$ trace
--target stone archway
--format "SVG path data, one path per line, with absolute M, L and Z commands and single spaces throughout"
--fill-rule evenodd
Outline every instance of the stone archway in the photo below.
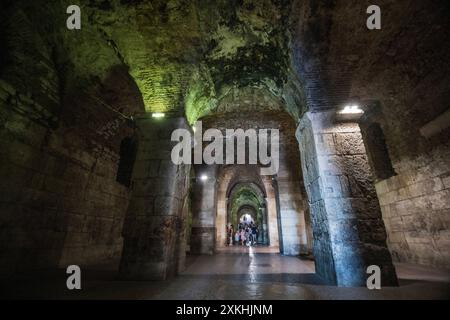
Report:
M 238 223 L 256 223 L 257 221 L 258 215 L 256 209 L 253 207 L 248 205 L 244 205 L 239 208 L 237 214 L 238 219 L 237 220 Z
M 237 224 L 244 222 L 242 221 L 250 221 L 254 223 L 256 223 L 258 219 L 258 214 L 257 209 L 256 207 L 249 204 L 245 204 L 240 206 L 237 210 L 236 219 L 232 220 L 228 219 L 228 223 L 227 224 L 231 223 L 235 228 Z
M 265 207 L 261 208 L 256 208 L 250 205 L 242 205 L 238 210 L 237 220 L 241 226 L 246 223 L 246 221 L 255 225 L 258 229 L 257 244 L 261 246 L 269 246 L 268 227 L 270 224 L 268 223 L 267 210 L 265 210 Z
M 232 222 L 236 226 L 241 223 L 240 218 L 242 215 L 241 211 L 246 210 L 260 230 L 259 244 L 264 245 L 269 245 L 268 235 L 269 233 L 268 227 L 273 221 L 269 223 L 266 207 L 266 199 L 265 190 L 263 189 L 257 184 L 253 182 L 240 182 L 230 187 L 228 196 L 227 217 L 227 222 Z
M 269 246 L 275 248 L 279 248 L 279 238 L 275 190 L 267 177 L 261 177 L 259 174 L 258 166 L 224 166 L 219 174 L 217 189 L 217 204 L 216 227 L 216 248 L 224 247 L 226 243 L 226 226 L 230 222 L 236 226 L 238 218 L 238 212 L 241 207 L 251 207 L 256 213 L 256 219 L 257 223 L 260 228 L 260 244 Z M 231 204 L 236 195 L 243 191 L 247 193 L 247 197 L 254 197 L 254 202 L 244 198 L 232 212 Z

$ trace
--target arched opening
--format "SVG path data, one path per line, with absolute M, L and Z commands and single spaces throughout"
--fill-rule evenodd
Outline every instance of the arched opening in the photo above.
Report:
M 242 224 L 246 226 L 250 225 L 256 222 L 256 220 L 254 217 L 254 211 L 252 212 L 251 207 L 249 208 L 240 208 L 238 212 L 238 216 L 240 216 L 239 220 L 238 220 L 240 224 Z M 253 214 L 250 214 L 248 211 L 249 209 Z
M 231 188 L 228 197 L 227 226 L 232 226 L 235 231 L 248 228 L 248 227 L 257 229 L 256 245 L 268 246 L 270 244 L 268 235 L 269 233 L 269 226 L 277 221 L 269 221 L 266 208 L 266 198 L 264 197 L 264 193 L 257 184 L 249 182 L 251 183 L 239 183 Z M 277 215 L 273 215 L 274 219 Z
M 244 226 L 240 222 L 240 218 L 244 212 L 251 215 L 255 226 L 258 230 L 257 245 L 262 246 L 269 246 L 273 252 L 279 252 L 279 238 L 275 192 L 268 178 L 259 176 L 259 170 L 258 166 L 243 165 L 237 166 L 225 166 L 219 172 L 217 190 L 217 207 L 215 225 L 216 233 L 215 250 L 220 251 L 229 243 L 227 236 L 227 227 L 232 225 L 235 232 Z
M 298 142 L 295 138 L 295 123 L 290 115 L 284 112 L 266 112 L 258 114 L 248 113 L 243 116 L 229 113 L 202 118 L 202 132 L 212 128 L 222 133 L 225 138 L 228 129 L 241 129 L 245 132 L 250 129 L 276 129 L 279 133 L 278 170 L 273 174 L 262 174 L 262 164 L 237 164 L 195 165 L 197 178 L 194 180 L 192 241 L 191 252 L 195 254 L 213 254 L 225 248 L 229 242 L 228 228 L 232 225 L 235 232 L 239 227 L 240 210 L 246 210 L 254 215 L 254 223 L 258 228 L 257 246 L 268 247 L 271 251 L 290 256 L 312 256 L 311 218 L 309 220 L 309 209 L 302 179 Z M 242 157 L 248 162 L 250 134 L 246 138 L 245 154 L 231 154 L 230 159 Z M 273 151 L 269 146 L 269 154 Z

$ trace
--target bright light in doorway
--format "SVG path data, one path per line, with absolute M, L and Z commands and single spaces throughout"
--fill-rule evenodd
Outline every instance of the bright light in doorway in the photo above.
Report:
M 200 177 L 201 181 L 207 181 L 208 180 L 208 176 L 207 175 L 203 175 Z
M 365 112 L 357 105 L 347 105 L 349 106 L 345 106 L 344 109 L 339 112 L 339 113 L 344 114 L 361 114 Z
M 155 118 L 164 118 L 165 116 L 165 114 L 163 113 L 152 113 L 152 117 Z

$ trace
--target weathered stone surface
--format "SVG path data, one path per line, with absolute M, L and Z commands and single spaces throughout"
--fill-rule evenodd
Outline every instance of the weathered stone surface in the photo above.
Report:
M 333 133 L 332 112 L 311 114 L 307 113 L 301 121 L 297 133 L 297 137 L 301 146 L 302 166 L 305 173 L 311 170 L 315 170 L 314 174 L 304 174 L 304 181 L 307 188 L 311 209 L 315 249 L 314 253 L 317 265 L 326 264 L 326 269 L 322 266 L 318 271 L 328 282 L 344 286 L 366 285 L 366 270 L 369 265 L 374 264 L 379 265 L 383 272 L 383 282 L 389 285 L 396 285 L 397 281 L 394 268 L 386 244 L 386 234 L 381 215 L 381 211 L 376 199 L 375 188 L 372 183 L 371 174 L 358 126 L 354 124 L 339 128 Z M 324 131 L 335 136 L 332 150 L 320 140 Z M 317 165 L 313 166 L 306 165 L 317 160 Z M 384 248 L 384 255 L 378 255 L 380 249 Z M 308 180 L 308 177 L 320 177 L 314 180 Z M 343 185 L 341 177 L 345 177 Z M 330 259 L 335 262 L 330 265 Z
M 184 252 L 180 253 L 180 248 L 185 248 L 184 238 L 185 218 L 184 201 L 188 194 L 190 165 L 176 165 L 171 162 L 170 155 L 160 161 L 148 163 L 159 167 L 157 178 L 153 177 L 154 170 L 144 166 L 135 168 L 133 172 L 133 180 L 140 181 L 139 185 L 135 183 L 123 231 L 124 240 L 123 253 L 120 265 L 120 273 L 123 278 L 132 279 L 162 280 L 174 275 L 179 271 L 184 260 Z M 187 128 L 186 122 L 178 118 L 161 121 L 145 117 L 137 120 L 138 127 L 147 127 L 149 122 L 161 132 L 165 130 L 172 132 L 173 128 Z M 139 145 L 138 153 L 147 153 L 155 148 L 154 143 L 159 144 L 159 140 L 147 139 L 153 133 L 141 129 L 142 138 Z M 170 135 L 164 135 L 168 139 L 170 139 Z M 170 146 L 170 140 L 165 141 Z
M 440 161 L 443 154 L 448 154 L 448 146 L 442 146 L 430 153 L 430 163 L 415 160 L 401 163 L 397 167 L 398 175 L 376 183 L 377 192 L 383 205 L 382 209 L 388 235 L 388 241 L 389 247 L 397 261 L 430 265 L 447 268 L 449 247 L 447 242 L 435 240 L 442 239 L 441 232 L 448 230 L 448 210 L 450 210 L 450 191 L 441 175 L 449 169 L 446 163 Z
M 63 110 L 57 110 L 54 104 L 61 98 L 56 96 L 46 99 L 44 95 L 56 94 L 58 84 L 49 80 L 45 84 L 49 91 L 40 92 L 38 88 L 24 88 L 11 77 L 1 81 L 0 91 L 14 85 L 18 90 L 8 90 L 0 101 L 1 139 L 0 155 L 2 183 L 0 187 L 3 202 L 14 204 L 16 222 L 12 222 L 5 211 L 3 227 L 11 230 L 2 234 L 2 253 L 0 261 L 1 275 L 6 276 L 10 273 L 29 269 L 65 266 L 71 264 L 84 265 L 101 263 L 112 259 L 117 261 L 122 249 L 121 229 L 129 198 L 129 190 L 116 182 L 120 142 L 123 138 L 132 134 L 123 121 L 115 119 L 116 115 L 95 101 L 88 100 L 85 94 L 79 93 L 79 100 L 89 106 L 89 110 L 78 109 L 75 101 L 67 101 Z M 128 103 L 135 106 L 128 109 L 130 113 L 138 111 L 140 106 L 130 79 L 126 77 L 112 84 L 108 78 L 103 79 L 103 86 L 113 93 L 121 88 L 123 96 L 115 100 L 118 105 Z M 12 108 L 11 101 L 17 98 L 23 99 L 21 108 L 33 108 L 36 104 L 48 106 L 48 110 L 37 110 L 35 114 L 18 112 Z M 97 120 L 86 122 L 80 118 L 67 119 L 74 109 Z M 48 115 L 49 110 L 59 116 L 58 129 Z M 17 96 L 27 90 L 37 90 L 26 99 Z M 25 250 L 31 243 L 35 250 Z M 36 54 L 44 54 L 41 47 Z M 114 127 L 109 125 L 113 122 L 118 122 Z M 102 150 L 95 147 L 103 144 Z M 37 57 L 27 57 L 33 61 Z M 46 82 L 43 76 L 39 81 Z

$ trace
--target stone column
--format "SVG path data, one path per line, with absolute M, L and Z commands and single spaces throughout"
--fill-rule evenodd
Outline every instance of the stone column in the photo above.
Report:
M 189 211 L 189 195 L 187 194 L 183 203 L 181 214 L 181 224 L 180 233 L 176 245 L 176 251 L 175 256 L 178 260 L 177 269 L 177 273 L 183 272 L 186 268 L 186 262 L 187 240 L 187 227 Z
M 303 199 L 301 191 L 301 181 L 294 181 L 288 178 L 282 177 L 278 177 L 277 181 L 278 183 L 280 215 L 280 221 L 282 225 L 282 250 L 283 254 L 294 256 L 306 252 L 307 241 L 306 236 L 306 228 L 303 204 Z
M 162 280 L 177 273 L 182 248 L 176 248 L 181 244 L 179 240 L 184 227 L 183 206 L 188 190 L 190 165 L 175 165 L 171 160 L 171 151 L 176 142 L 171 142 L 171 134 L 176 129 L 189 127 L 184 118 L 175 118 L 153 119 L 147 116 L 136 120 L 139 133 L 138 151 L 133 173 L 132 196 L 123 228 L 124 244 L 120 268 L 121 278 L 130 279 Z
M 222 227 L 227 224 L 228 218 L 227 211 L 228 203 L 228 199 L 224 198 L 224 196 L 220 197 L 219 198 L 219 194 L 218 194 L 216 222 L 216 244 L 215 242 L 216 247 L 225 247 L 227 239 L 226 230 Z M 223 191 L 219 190 L 216 192 L 220 193 Z M 234 223 L 231 220 L 230 223 Z M 236 228 L 236 225 L 233 226 Z
M 397 279 L 391 257 L 386 245 L 386 234 L 365 150 L 358 125 L 354 123 L 334 123 L 334 112 L 314 113 L 307 112 L 301 120 L 296 135 L 300 145 L 303 174 L 311 211 L 314 241 L 314 252 L 317 273 L 330 283 L 342 286 L 365 286 L 368 276 L 366 272 L 368 266 L 377 264 L 381 269 L 383 286 L 397 285 Z
M 215 247 L 216 229 L 215 225 L 216 219 L 216 189 L 217 183 L 216 179 L 217 169 L 216 165 L 205 166 L 196 166 L 196 179 L 194 187 L 192 206 L 192 211 L 193 217 L 192 226 L 191 245 L 190 252 L 194 254 L 213 254 Z M 206 181 L 202 181 L 200 177 L 205 174 L 208 178 Z M 227 227 L 224 223 L 223 228 Z
M 267 195 L 266 200 L 267 220 L 268 228 L 268 242 L 271 247 L 279 248 L 279 240 L 277 211 L 276 198 L 275 191 L 273 187 L 271 178 L 267 176 L 263 181 Z
M 262 219 L 262 226 L 259 226 L 260 231 L 259 229 L 260 234 L 259 235 L 259 239 L 258 239 L 261 244 L 265 245 L 269 244 L 268 237 L 268 230 L 267 215 L 267 211 L 266 207 L 264 207 L 261 209 Z M 265 199 L 266 205 L 267 203 L 267 199 Z
M 307 251 L 307 245 L 305 215 L 304 211 L 307 204 L 305 200 L 306 196 L 303 186 L 299 164 L 300 162 L 297 142 L 293 131 L 289 134 L 286 132 L 282 132 L 280 140 L 279 161 L 280 166 L 274 181 L 277 191 L 278 215 L 280 226 L 280 251 L 285 255 L 289 255 L 296 256 Z

